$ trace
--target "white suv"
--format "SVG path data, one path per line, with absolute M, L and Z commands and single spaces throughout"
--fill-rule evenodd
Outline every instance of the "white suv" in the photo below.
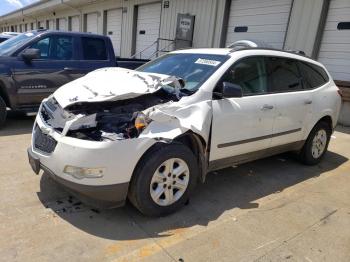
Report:
M 122 205 L 127 197 L 143 214 L 159 216 L 171 213 L 183 206 L 198 181 L 204 182 L 207 172 L 288 151 L 294 151 L 298 153 L 302 162 L 309 164 L 317 164 L 325 154 L 332 133 L 337 121 L 341 100 L 338 89 L 324 66 L 310 58 L 290 52 L 257 48 L 245 48 L 238 50 L 227 48 L 223 49 L 193 49 L 172 52 L 146 64 L 135 71 L 119 68 L 108 68 L 100 69 L 63 86 L 42 103 L 33 128 L 32 145 L 28 150 L 30 164 L 37 174 L 42 169 L 54 179 L 93 205 L 116 207 Z

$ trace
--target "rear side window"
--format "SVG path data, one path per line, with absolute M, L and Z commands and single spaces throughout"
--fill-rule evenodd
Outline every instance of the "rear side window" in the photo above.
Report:
M 86 60 L 107 60 L 107 52 L 105 42 L 103 39 L 84 37 L 82 39 L 83 55 L 83 59 Z
M 316 65 L 310 63 L 304 62 L 299 62 L 300 71 L 304 81 L 304 88 L 307 89 L 313 89 L 321 86 L 328 82 L 329 80 L 328 76 L 324 69 Z
M 302 90 L 302 83 L 301 78 L 297 64 L 296 60 L 286 58 L 272 57 L 268 57 L 267 60 L 269 81 L 271 85 L 271 89 L 270 91 L 274 93 L 279 92 L 288 92 Z

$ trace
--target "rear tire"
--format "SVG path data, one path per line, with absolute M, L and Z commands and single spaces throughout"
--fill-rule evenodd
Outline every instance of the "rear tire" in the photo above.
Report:
M 198 164 L 196 158 L 190 149 L 181 143 L 163 144 L 156 145 L 144 156 L 135 169 L 130 185 L 128 197 L 131 203 L 143 214 L 149 216 L 162 216 L 170 214 L 178 210 L 185 205 L 190 195 L 193 191 L 197 182 L 198 174 Z
M 322 121 L 322 122 L 317 123 L 310 133 L 300 153 L 299 154 L 299 158 L 304 164 L 309 165 L 315 165 L 319 163 L 322 159 L 328 148 L 329 143 L 332 131 L 330 125 L 326 122 Z
M 7 107 L 5 102 L 0 95 L 0 127 L 1 129 L 4 125 L 6 120 L 7 114 Z

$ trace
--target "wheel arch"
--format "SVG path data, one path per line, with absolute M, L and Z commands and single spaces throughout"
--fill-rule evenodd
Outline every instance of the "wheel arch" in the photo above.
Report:
M 7 94 L 5 85 L 0 79 L 0 96 L 4 101 L 5 102 L 7 107 L 11 107 L 11 104 L 8 94 Z
M 188 147 L 193 153 L 197 159 L 199 168 L 199 180 L 204 184 L 206 176 L 208 165 L 208 160 L 207 145 L 203 137 L 191 131 L 188 131 L 178 136 L 173 139 L 165 139 L 160 138 L 144 152 L 137 162 L 133 170 L 132 175 L 130 181 L 135 177 L 135 173 L 138 168 L 140 164 L 149 153 L 156 150 L 159 146 L 172 143 L 180 143 Z

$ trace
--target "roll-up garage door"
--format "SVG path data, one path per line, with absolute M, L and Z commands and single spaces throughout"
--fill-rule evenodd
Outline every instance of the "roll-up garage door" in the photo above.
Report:
M 326 66 L 335 80 L 350 81 L 350 0 L 331 0 L 324 31 L 319 52 L 318 60 Z
M 136 37 L 136 54 L 139 54 L 143 49 L 149 48 L 140 54 L 142 55 L 138 55 L 137 58 L 145 58 L 143 59 L 153 58 L 152 55 L 156 52 L 157 44 L 151 45 L 156 41 L 159 36 L 160 21 L 161 9 L 161 3 L 155 3 L 153 4 L 146 4 L 138 6 L 137 24 Z
M 46 29 L 54 30 L 55 29 L 54 26 L 54 20 L 48 20 L 48 28 Z
M 98 17 L 97 13 L 91 13 L 86 15 L 86 32 L 93 33 L 97 33 L 98 31 Z
M 232 0 L 230 10 L 226 41 L 226 46 L 238 40 L 246 39 L 251 40 L 257 40 L 265 42 L 275 48 L 283 48 L 284 40 L 287 28 L 292 2 L 292 0 Z
M 79 16 L 74 16 L 70 18 L 70 24 L 71 22 L 70 28 L 71 26 L 70 30 L 75 32 L 79 32 L 80 30 L 80 25 Z
M 122 9 L 115 9 L 113 10 L 108 10 L 106 14 L 106 32 L 107 34 L 111 39 L 114 49 L 116 57 L 120 55 L 121 39 L 122 16 Z
M 39 21 L 38 24 L 38 29 L 42 28 L 46 28 L 46 26 L 45 21 Z
M 59 19 L 58 20 L 58 30 L 65 31 L 67 30 L 66 20 L 65 18 L 61 18 Z

